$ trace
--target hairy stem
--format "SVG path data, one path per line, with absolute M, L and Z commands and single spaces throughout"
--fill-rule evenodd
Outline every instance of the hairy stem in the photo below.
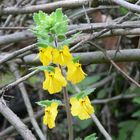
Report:
M 70 111 L 70 107 L 69 102 L 68 93 L 66 87 L 63 88 L 63 93 L 65 104 L 67 116 L 68 126 L 69 136 L 69 140 L 73 140 L 73 130 L 72 121 L 72 117 Z

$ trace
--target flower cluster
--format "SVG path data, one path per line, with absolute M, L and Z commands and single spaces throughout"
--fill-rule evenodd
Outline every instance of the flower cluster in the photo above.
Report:
M 45 79 L 43 83 L 43 89 L 48 91 L 50 94 L 54 94 L 60 92 L 61 92 L 62 88 L 66 87 L 68 83 L 68 81 L 72 83 L 72 84 L 76 84 L 80 82 L 84 79 L 86 75 L 82 69 L 82 65 L 79 62 L 79 58 L 74 58 L 70 52 L 69 47 L 65 44 L 69 44 L 72 37 L 68 39 L 65 36 L 68 30 L 68 20 L 67 16 L 62 14 L 62 9 L 57 9 L 56 11 L 49 15 L 41 11 L 39 13 L 35 13 L 33 17 L 34 21 L 35 21 L 36 25 L 33 29 L 34 34 L 36 34 L 38 42 L 39 50 L 39 59 L 43 66 L 40 66 L 44 72 L 45 74 Z M 94 90 L 89 90 L 87 91 L 83 91 L 79 93 L 77 93 L 77 95 L 70 98 L 71 109 L 71 113 L 73 116 L 77 116 L 82 120 L 90 118 L 91 114 L 95 113 L 94 112 L 94 109 L 90 102 L 88 95 Z M 49 127 L 50 129 L 54 127 L 55 127 L 55 120 L 58 113 L 57 107 L 61 104 L 59 101 L 53 100 L 52 101 L 48 100 L 47 100 L 37 102 L 40 106 L 44 107 L 44 111 L 45 111 L 43 119 L 43 123 Z M 64 99 L 68 101 L 70 99 Z
M 43 83 L 43 88 L 44 90 L 48 90 L 50 94 L 53 94 L 61 91 L 62 89 L 63 86 L 64 88 L 67 84 L 67 82 L 66 80 L 70 81 L 74 84 L 78 83 L 82 80 L 84 79 L 86 74 L 83 71 L 81 67 L 81 64 L 77 62 L 73 62 L 73 58 L 69 50 L 68 46 L 64 45 L 64 46 L 59 48 L 51 47 L 50 46 L 45 48 L 40 48 L 39 50 L 39 54 L 40 60 L 43 65 L 43 66 L 47 66 L 52 63 L 55 64 L 56 64 L 57 67 L 54 68 L 54 71 L 45 71 L 45 78 L 46 78 L 44 82 Z M 68 70 L 66 74 L 66 78 L 63 77 L 61 70 L 58 66 L 66 66 Z

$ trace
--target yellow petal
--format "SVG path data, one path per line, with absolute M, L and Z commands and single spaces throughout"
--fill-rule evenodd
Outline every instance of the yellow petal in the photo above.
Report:
M 45 71 L 45 76 L 46 78 L 44 82 L 43 83 L 43 88 L 44 90 L 48 90 L 50 94 L 53 94 L 61 91 L 62 89 L 62 87 L 66 86 L 67 82 L 63 76 L 62 76 L 60 68 L 56 67 L 54 72 L 47 73 L 49 72 Z
M 73 116 L 78 116 L 79 115 L 79 111 L 80 103 L 76 98 L 72 97 L 70 100 L 71 106 L 72 104 L 71 108 L 71 112 Z
M 39 50 L 39 54 L 40 60 L 44 66 L 47 66 L 52 60 L 52 52 L 53 48 L 52 47 L 48 47 L 46 48 L 40 48 Z
M 74 84 L 78 83 L 84 79 L 86 74 L 84 73 L 81 67 L 81 64 L 77 63 L 73 63 L 72 65 L 72 63 L 68 65 L 67 80 L 71 81 L 73 84 Z
M 68 62 L 72 61 L 72 56 L 70 52 L 69 53 L 69 48 L 66 46 L 64 46 L 63 49 L 57 50 L 56 48 L 54 52 L 53 51 L 54 57 L 53 62 L 56 63 L 57 63 L 63 66 L 66 65 L 68 64 L 66 63 L 70 63 Z
M 51 129 L 51 128 L 55 127 L 55 120 L 58 113 L 57 106 L 58 108 L 58 104 L 59 103 L 53 102 L 50 106 L 45 108 L 45 114 L 43 118 L 43 124 L 48 125 L 49 128 Z

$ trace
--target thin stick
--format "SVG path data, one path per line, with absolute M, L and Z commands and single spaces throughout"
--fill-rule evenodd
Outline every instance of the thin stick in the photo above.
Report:
M 101 47 L 94 43 L 90 42 L 89 43 L 91 44 L 98 48 L 98 49 L 102 51 L 102 52 L 110 62 L 123 76 L 133 83 L 138 87 L 140 87 L 140 84 L 136 81 L 133 79 L 120 68 L 111 58 L 106 52 L 107 51 L 101 48 Z
M 104 136 L 106 139 L 107 140 L 112 140 L 112 139 L 105 129 L 104 128 L 94 113 L 93 115 L 92 113 L 91 117 L 95 123 L 97 127 L 98 127 L 100 131 Z
M 9 108 L 8 107 L 3 99 L 4 98 L 0 98 L 0 111 L 3 116 L 14 126 L 19 133 L 24 139 L 25 140 L 36 140 L 36 139 L 34 135 L 32 133 L 27 127 L 19 118 L 13 111 Z
M 36 44 L 31 44 L 33 45 L 30 45 L 24 48 L 13 52 L 14 53 L 9 54 L 9 56 L 5 57 L 4 58 L 0 60 L 0 64 L 1 64 L 19 55 L 34 48 L 36 47 Z
M 9 135 L 15 131 L 15 127 L 12 125 L 8 127 L 7 128 L 0 132 L 0 138 L 4 137 L 5 136 Z M 33 116 L 37 119 L 39 118 L 44 114 L 44 110 L 43 110 L 36 112 L 37 113 Z M 25 124 L 30 123 L 30 117 L 27 117 L 23 119 L 22 122 Z
M 25 85 L 22 83 L 21 82 L 18 86 L 21 92 L 25 105 L 29 116 L 32 124 L 36 132 L 41 140 L 46 140 L 45 135 L 44 137 L 43 133 L 39 127 L 39 126 L 36 120 L 35 120 L 32 106 L 28 96 L 28 94 L 26 90 Z M 14 63 L 10 63 L 10 68 L 11 70 L 14 74 L 16 78 L 17 79 L 21 78 L 20 74 L 17 68 L 17 65 Z
M 29 78 L 39 72 L 39 70 L 36 70 L 18 79 L 12 83 L 11 83 L 8 85 L 4 87 L 0 90 L 0 94 L 1 96 L 5 94 L 4 93 L 15 86 Z

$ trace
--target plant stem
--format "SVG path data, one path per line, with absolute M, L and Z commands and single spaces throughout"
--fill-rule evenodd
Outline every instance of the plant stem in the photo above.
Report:
M 63 87 L 63 93 L 65 104 L 67 116 L 68 126 L 69 136 L 69 140 L 73 140 L 73 130 L 72 121 L 72 117 L 70 111 L 69 99 L 68 94 L 66 87 Z
M 107 140 L 112 140 L 111 136 L 109 135 L 102 125 L 94 113 L 93 115 L 92 113 L 91 117 L 95 123 L 97 127 L 98 127 L 100 131 L 104 136 L 106 139 Z

